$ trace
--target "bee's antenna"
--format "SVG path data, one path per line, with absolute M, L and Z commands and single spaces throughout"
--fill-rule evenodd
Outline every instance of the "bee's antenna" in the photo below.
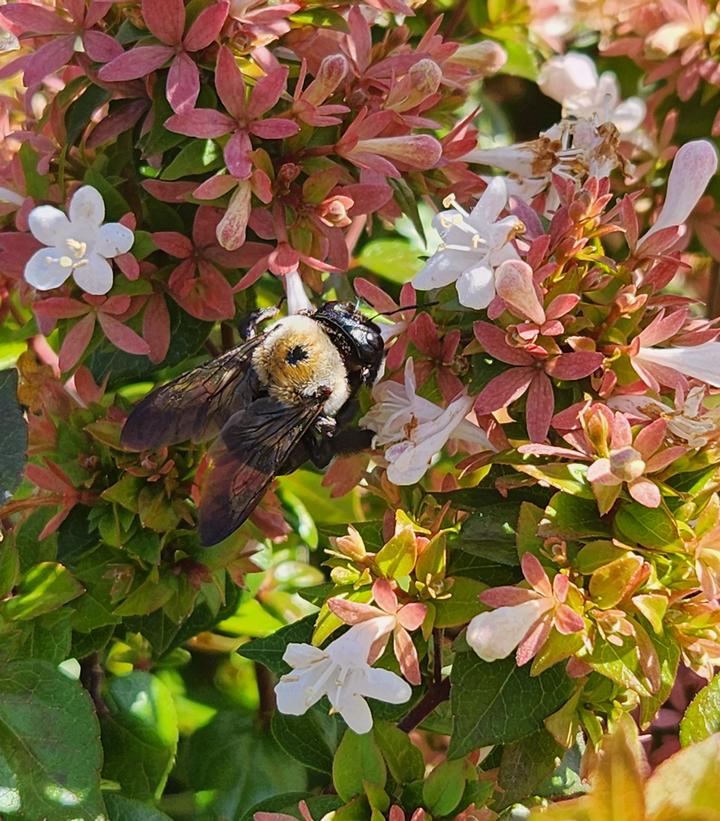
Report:
M 402 306 L 398 308 L 391 311 L 383 312 L 379 312 L 374 315 L 371 319 L 372 320 L 380 316 L 391 316 L 397 313 L 407 310 L 411 310 L 420 308 L 424 308 L 434 306 L 439 304 L 438 300 L 432 302 L 426 303 L 423 305 L 418 304 Z

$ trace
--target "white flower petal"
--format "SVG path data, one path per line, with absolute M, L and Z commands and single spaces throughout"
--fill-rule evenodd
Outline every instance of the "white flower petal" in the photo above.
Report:
M 392 704 L 399 704 L 404 703 L 410 699 L 412 692 L 410 685 L 402 678 L 391 671 L 380 668 L 370 667 L 365 673 L 361 694 L 365 696 L 377 699 Z
M 507 186 L 504 178 L 500 176 L 491 178 L 485 190 L 474 207 L 470 216 L 470 223 L 483 234 L 487 228 L 487 224 L 495 221 L 507 203 Z
M 528 144 L 518 144 L 509 146 L 485 149 L 475 149 L 464 155 L 461 159 L 467 162 L 480 164 L 497 168 L 515 174 L 524 179 L 535 176 L 534 168 L 537 158 L 536 154 Z
M 717 154 L 713 144 L 706 140 L 694 140 L 683 145 L 676 153 L 668 180 L 665 202 L 657 220 L 640 241 L 638 247 L 654 233 L 664 228 L 681 224 L 685 222 L 694 208 L 717 169 Z
M 720 342 L 707 342 L 697 346 L 684 346 L 669 348 L 663 348 L 641 347 L 638 353 L 633 359 L 641 363 L 647 362 L 675 369 L 685 376 L 698 379 L 714 387 L 720 387 Z
M 541 68 L 537 80 L 538 86 L 545 95 L 564 105 L 567 100 L 581 93 L 594 90 L 598 84 L 598 76 L 594 61 L 586 55 L 574 52 L 570 52 L 562 56 L 556 56 L 546 61 Z
M 69 265 L 61 265 L 60 260 L 64 255 L 61 249 L 51 248 L 42 248 L 34 253 L 27 262 L 24 271 L 24 278 L 32 286 L 39 290 L 50 290 L 63 284 L 70 275 L 72 270 Z
M 38 241 L 48 246 L 60 245 L 69 235 L 70 222 L 64 213 L 55 207 L 47 205 L 42 205 L 32 209 L 28 218 L 28 224 L 31 232 Z
M 617 127 L 620 134 L 628 134 L 640 128 L 646 113 L 646 106 L 643 100 L 638 97 L 631 97 L 618 105 L 614 110 L 611 117 L 613 124 Z
M 78 189 L 73 196 L 69 208 L 69 218 L 74 227 L 99 229 L 104 219 L 105 213 L 105 208 L 103 199 L 99 192 L 93 186 L 87 185 Z
M 306 294 L 303 283 L 298 270 L 295 270 L 288 273 L 284 276 L 284 283 L 287 299 L 287 306 L 288 314 L 297 314 L 303 311 L 314 311 L 313 306 Z
M 472 261 L 472 256 L 460 251 L 440 249 L 428 259 L 423 269 L 416 274 L 412 281 L 413 287 L 418 290 L 428 290 L 443 287 L 455 281 L 459 275 Z
M 514 606 L 500 607 L 492 611 L 480 613 L 471 620 L 466 635 L 467 642 L 481 659 L 490 662 L 507 657 L 517 646 L 536 622 L 551 605 L 551 601 L 544 599 L 534 599 Z
M 113 273 L 112 268 L 105 258 L 95 253 L 90 253 L 85 257 L 84 264 L 74 269 L 73 274 L 74 280 L 86 293 L 94 295 L 103 295 L 109 292 L 113 285 Z
M 322 688 L 312 688 L 316 681 L 325 670 L 325 665 L 319 663 L 317 672 L 311 677 L 306 674 L 289 673 L 283 676 L 275 687 L 276 701 L 278 710 L 283 714 L 296 715 L 302 715 L 325 694 Z M 329 660 L 326 664 L 330 665 Z
M 342 697 L 338 703 L 332 705 L 335 709 L 342 717 L 350 729 L 357 734 L 364 734 L 370 732 L 373 726 L 373 721 L 371 712 L 367 703 L 360 695 L 342 692 Z
M 301 643 L 291 643 L 288 644 L 282 657 L 283 660 L 293 668 L 300 667 L 306 667 L 327 657 L 327 654 L 319 648 L 309 644 Z
M 130 251 L 134 242 L 134 234 L 130 229 L 120 223 L 108 223 L 100 227 L 93 249 L 97 253 L 106 258 L 112 258 Z
M 487 307 L 495 296 L 495 285 L 493 271 L 484 264 L 464 271 L 458 279 L 456 285 L 460 303 L 467 307 L 479 310 Z

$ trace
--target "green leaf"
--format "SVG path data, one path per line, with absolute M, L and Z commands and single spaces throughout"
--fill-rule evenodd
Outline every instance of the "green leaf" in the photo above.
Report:
M 423 779 L 424 763 L 422 753 L 412 742 L 407 734 L 401 730 L 394 724 L 384 721 L 378 721 L 374 724 L 376 728 L 375 737 L 377 745 L 381 752 L 393 779 L 401 784 Z
M 498 809 L 504 808 L 533 794 L 536 787 L 555 770 L 564 752 L 563 748 L 558 744 L 549 732 L 543 728 L 533 733 L 530 737 L 503 747 L 498 779 L 499 786 L 504 790 L 498 804 Z
M 112 96 L 109 91 L 91 83 L 86 89 L 68 108 L 65 115 L 66 139 L 66 145 L 74 145 L 78 138 L 90 122 L 92 114 L 106 102 Z
M 457 545 L 467 552 L 490 559 L 498 563 L 515 566 L 519 564 L 516 546 L 516 531 L 522 503 L 515 501 L 501 501 L 476 508 L 463 524 L 462 529 L 456 541 Z
M 417 549 L 414 531 L 409 527 L 404 527 L 386 543 L 382 549 L 375 555 L 375 564 L 384 577 L 390 579 L 399 579 L 409 574 L 415 565 Z
M 636 625 L 641 653 L 646 652 L 643 648 L 645 643 L 654 648 L 659 664 L 659 685 L 649 698 L 641 698 L 640 711 L 640 722 L 643 727 L 649 724 L 655 717 L 658 711 L 669 696 L 676 679 L 681 651 L 680 646 L 669 630 L 662 631 L 658 633 L 653 630 L 646 630 L 637 618 Z
M 665 549 L 674 545 L 680 547 L 679 536 L 675 522 L 670 513 L 662 507 L 650 508 L 633 501 L 634 502 L 622 502 L 615 515 L 614 524 L 620 538 L 627 542 L 635 543 L 647 547 Z
M 63 565 L 51 562 L 43 562 L 31 568 L 21 579 L 17 588 L 17 594 L 6 601 L 2 612 L 5 617 L 12 620 L 27 620 L 56 609 L 83 594 L 84 588 Z
M 701 741 L 720 731 L 720 672 L 702 689 L 696 695 L 688 707 L 680 723 L 680 741 L 683 747 Z
M 637 693 L 642 697 L 650 697 L 650 693 L 644 683 L 644 675 L 639 661 L 637 644 L 634 638 L 616 635 L 618 640 L 622 639 L 622 643 L 619 645 L 597 638 L 592 653 L 584 659 L 595 670 L 623 687 L 629 688 Z
M 221 167 L 223 163 L 222 153 L 218 145 L 212 140 L 194 140 L 187 145 L 183 147 L 177 155 L 163 171 L 160 178 L 164 180 L 177 180 L 185 177 L 204 173 Z
M 281 659 L 290 642 L 309 643 L 311 638 L 316 615 L 312 614 L 279 630 L 268 637 L 255 639 L 241 646 L 237 651 L 239 655 L 261 663 L 276 675 L 280 676 L 290 670 L 289 666 Z
M 98 190 L 102 197 L 105 204 L 106 214 L 106 221 L 118 220 L 124 215 L 132 210 L 127 201 L 118 191 L 118 187 L 103 176 L 100 172 L 93 168 L 89 168 L 85 173 L 84 178 L 85 183 L 94 187 Z
M 173 821 L 169 816 L 143 802 L 115 793 L 107 792 L 105 796 L 105 802 L 108 813 L 108 821 Z
M 410 220 L 422 241 L 427 247 L 427 239 L 421 216 L 418 209 L 418 198 L 404 179 L 388 179 L 389 184 L 394 191 L 394 197 L 396 202 L 404 213 Z
M 0 371 L 0 440 L 2 444 L 0 451 L 0 500 L 3 501 L 13 493 L 19 483 L 23 473 L 26 459 L 27 441 L 27 426 L 17 398 L 18 373 L 15 369 Z
M 465 772 L 465 761 L 460 759 L 443 762 L 434 769 L 425 781 L 423 787 L 423 801 L 428 810 L 437 815 L 442 816 L 452 813 L 458 806 L 464 792 L 466 783 Z
M 9 538 L 5 537 L 0 544 L 0 598 L 5 598 L 12 590 L 16 585 L 20 572 L 20 560 L 16 544 L 14 538 Z
M 540 465 L 520 464 L 513 466 L 519 471 L 548 484 L 565 493 L 587 499 L 594 499 L 591 488 L 584 477 L 587 470 L 586 466 L 578 464 L 558 464 Z
M 541 526 L 541 535 L 554 535 L 568 539 L 574 539 L 580 537 L 606 537 L 611 534 L 608 525 L 601 519 L 595 502 L 560 492 L 554 495 L 546 510 L 546 514 L 550 520 L 550 524 Z
M 276 710 L 271 718 L 271 731 L 276 741 L 290 756 L 311 769 L 330 775 L 332 774 L 333 754 L 336 743 L 336 721 L 320 707 L 314 707 L 301 716 L 285 715 Z
M 435 599 L 436 616 L 434 624 L 435 627 L 455 627 L 466 623 L 485 608 L 479 600 L 479 595 L 483 590 L 487 589 L 487 585 L 473 579 L 456 576 L 449 590 L 450 598 Z
M 128 675 L 111 679 L 103 690 L 103 697 L 110 713 L 102 718 L 102 736 L 105 753 L 103 776 L 120 784 L 125 795 L 144 800 L 160 797 L 175 757 L 178 739 L 177 716 L 171 693 L 157 677 L 142 671 L 134 671 Z
M 473 651 L 456 655 L 451 676 L 451 703 L 454 725 L 449 752 L 450 758 L 460 758 L 478 747 L 517 741 L 541 728 L 545 718 L 557 710 L 571 694 L 574 685 L 562 667 L 557 665 L 535 677 L 531 676 L 528 666 L 517 667 L 512 657 L 490 663 L 483 661 Z
M 27 195 L 37 200 L 46 200 L 48 195 L 50 179 L 49 175 L 39 173 L 37 169 L 39 160 L 38 153 L 34 150 L 29 142 L 23 142 L 18 153 L 23 171 L 23 175 Z
M 339 13 L 330 9 L 324 9 L 322 7 L 303 9 L 303 10 L 290 15 L 289 20 L 302 26 L 310 26 L 314 28 L 332 28 L 344 32 L 348 32 L 349 28 L 346 19 Z
M 25 658 L 38 658 L 43 659 L 54 664 L 58 664 L 70 657 L 72 632 L 71 627 L 71 611 L 64 609 L 32 620 L 24 626 L 23 642 L 20 655 Z
M 99 774 L 102 758 L 97 720 L 88 695 L 78 682 L 69 678 L 48 662 L 32 659 L 11 662 L 0 670 L 0 811 L 4 818 L 45 819 L 52 821 L 93 821 L 104 816 L 104 807 L 101 795 Z
M 358 735 L 348 728 L 345 733 L 334 758 L 332 772 L 333 784 L 337 793 L 346 802 L 356 796 L 364 794 L 364 782 L 383 788 L 387 778 L 386 766 L 379 748 L 375 741 L 373 732 Z
M 416 251 L 408 241 L 401 239 L 381 238 L 370 241 L 363 247 L 355 261 L 356 266 L 361 266 L 389 281 L 399 284 L 403 284 L 411 280 L 414 275 L 423 268 L 424 262 L 418 255 Z
M 508 56 L 507 61 L 499 72 L 501 73 L 524 78 L 533 81 L 537 81 L 538 71 L 537 60 L 531 46 L 525 41 L 503 40 L 502 44 L 506 51 Z

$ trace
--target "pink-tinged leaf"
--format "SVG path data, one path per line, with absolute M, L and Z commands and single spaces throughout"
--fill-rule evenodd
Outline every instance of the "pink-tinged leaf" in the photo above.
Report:
M 649 508 L 657 508 L 661 502 L 661 494 L 659 488 L 650 480 L 643 478 L 639 478 L 628 485 L 628 490 L 633 499 L 643 505 Z
M 122 45 L 114 38 L 102 32 L 93 30 L 84 31 L 83 38 L 83 43 L 87 54 L 94 62 L 107 63 L 124 53 Z
M 216 65 L 215 79 L 216 89 L 221 101 L 229 113 L 236 119 L 244 119 L 246 111 L 246 90 L 244 78 L 229 48 L 223 46 L 219 49 Z
M 346 186 L 341 189 L 340 193 L 351 198 L 354 202 L 354 204 L 348 213 L 351 218 L 360 215 L 377 211 L 391 200 L 393 195 L 391 187 L 386 184 L 375 184 L 359 183 Z
M 104 393 L 106 380 L 102 385 L 98 385 L 95 381 L 90 371 L 82 365 L 75 373 L 73 377 L 73 382 L 76 391 L 81 400 L 86 406 L 100 401 Z
M 118 255 L 114 260 L 116 265 L 129 280 L 134 281 L 138 279 L 140 274 L 140 266 L 138 261 L 130 252 Z
M 283 139 L 294 135 L 298 133 L 300 129 L 299 125 L 291 120 L 276 117 L 253 121 L 248 129 L 256 136 L 266 139 Z
M 64 506 L 50 519 L 42 530 L 38 535 L 38 540 L 42 541 L 57 531 L 60 526 L 65 520 L 78 500 L 72 499 Z
M 84 353 L 92 337 L 95 325 L 95 314 L 90 313 L 78 321 L 65 336 L 60 349 L 58 364 L 62 372 L 70 370 L 80 359 Z
M 398 621 L 401 626 L 407 630 L 412 631 L 419 628 L 425 619 L 427 612 L 427 605 L 418 602 L 414 602 L 401 607 L 397 614 Z
M 526 552 L 521 559 L 521 568 L 526 579 L 533 587 L 537 592 L 546 597 L 552 595 L 552 590 L 548 576 L 539 560 L 532 553 Z
M 632 445 L 632 432 L 630 423 L 626 415 L 622 413 L 616 413 L 612 421 L 611 434 L 611 449 L 617 449 L 627 447 Z
M 58 468 L 49 462 L 47 468 L 33 463 L 26 464 L 25 474 L 30 481 L 39 488 L 51 492 L 59 494 L 64 496 L 74 491 L 72 484 L 66 475 L 61 471 L 52 470 L 51 466 Z
M 511 365 L 531 366 L 538 360 L 526 351 L 508 345 L 505 334 L 499 327 L 483 321 L 478 321 L 473 324 L 474 335 L 487 353 L 494 358 Z
M 558 632 L 566 635 L 582 631 L 585 627 L 583 618 L 569 607 L 563 604 L 558 607 L 555 612 L 554 624 Z
M 579 459 L 589 458 L 583 454 L 569 448 L 558 447 L 549 445 L 539 444 L 531 444 L 529 445 L 523 445 L 518 448 L 518 453 L 541 456 L 561 456 Z
M 148 29 L 162 42 L 168 45 L 177 45 L 181 43 L 185 25 L 185 9 L 183 0 L 143 0 L 142 5 L 143 16 Z
M 49 41 L 34 52 L 26 64 L 23 80 L 28 88 L 40 83 L 47 77 L 67 65 L 74 56 L 74 35 L 68 35 Z
M 238 181 L 235 177 L 225 174 L 220 174 L 210 178 L 199 185 L 193 192 L 193 196 L 197 199 L 205 199 L 212 200 L 223 196 L 231 190 L 237 185 Z
M 570 353 L 564 353 L 549 361 L 546 367 L 546 372 L 557 379 L 566 380 L 574 380 L 583 378 L 588 376 L 601 366 L 603 361 L 603 353 L 579 351 Z
M 131 80 L 145 77 L 163 66 L 174 54 L 173 48 L 163 45 L 150 45 L 146 46 L 138 46 L 118 56 L 101 68 L 97 74 L 100 79 L 107 82 L 115 82 Z
M 111 140 L 133 127 L 148 109 L 150 104 L 148 100 L 137 100 L 123 101 L 116 103 L 110 113 L 99 123 L 94 127 L 89 136 L 86 143 L 88 148 L 95 148 Z
M 152 240 L 159 249 L 178 259 L 185 259 L 193 255 L 194 247 L 192 241 L 187 237 L 177 232 L 154 232 L 152 235 Z
M 506 260 L 497 269 L 495 273 L 496 292 L 516 316 L 529 319 L 538 324 L 544 324 L 546 317 L 545 312 L 538 296 L 533 278 L 533 270 L 527 263 L 520 260 Z
M 640 453 L 646 462 L 661 446 L 665 438 L 667 431 L 667 422 L 663 419 L 656 419 L 640 431 L 635 438 L 633 445 Z
M 255 120 L 271 109 L 278 101 L 286 86 L 288 71 L 287 67 L 279 67 L 259 79 L 251 91 L 248 106 L 248 119 Z
M 579 296 L 575 294 L 563 294 L 552 300 L 546 311 L 546 316 L 547 320 L 552 320 L 557 319 L 567 314 L 577 305 L 580 300 Z
M 387 613 L 394 614 L 398 608 L 398 599 L 390 583 L 387 579 L 379 579 L 374 582 L 372 589 L 373 599 L 381 609 Z
M 520 397 L 527 391 L 534 377 L 536 372 L 533 368 L 525 367 L 513 368 L 494 378 L 488 383 L 478 396 L 475 402 L 474 409 L 477 414 L 481 416 L 487 415 L 507 406 Z
M 532 659 L 544 644 L 548 637 L 552 626 L 552 621 L 546 615 L 535 624 L 518 645 L 516 653 L 516 665 L 522 666 Z
M 84 13 L 84 24 L 86 28 L 94 26 L 103 19 L 114 4 L 114 0 L 91 0 L 87 7 L 84 0 L 72 0 L 78 3 L 78 12 L 72 16 L 77 20 L 81 20 Z
M 43 246 L 31 235 L 27 233 L 12 232 L 0 233 L 0 255 L 2 259 L 2 265 L 3 273 L 10 277 L 17 278 L 22 276 L 26 264 L 32 255 Z
M 390 296 L 385 293 L 381 288 L 362 277 L 358 277 L 353 280 L 353 287 L 357 295 L 378 311 L 383 312 L 387 312 L 396 310 L 398 306 Z
M 173 115 L 166 120 L 165 127 L 172 131 L 192 137 L 210 139 L 222 136 L 232 131 L 237 127 L 234 120 L 224 113 L 210 109 L 193 109 L 193 110 Z
M 120 317 L 128 311 L 132 303 L 131 297 L 125 295 L 111 296 L 104 300 L 101 298 L 95 297 L 93 301 L 96 305 L 100 306 L 100 310 L 104 313 L 114 316 Z
M 183 41 L 184 48 L 190 52 L 198 51 L 207 47 L 217 39 L 227 17 L 229 6 L 228 0 L 220 0 L 202 11 L 191 25 Z
M 483 603 L 491 607 L 497 608 L 502 607 L 512 607 L 532 601 L 536 601 L 540 598 L 535 591 L 515 586 L 502 586 L 490 589 L 481 592 L 478 598 Z
M 349 600 L 339 597 L 333 597 L 327 600 L 327 604 L 330 611 L 340 618 L 344 623 L 352 625 L 380 617 L 384 615 L 379 609 L 368 604 Z
M 687 453 L 688 448 L 681 446 L 674 446 L 665 449 L 657 453 L 646 461 L 646 472 L 651 473 L 658 472 L 664 469 Z
M 16 3 L 2 6 L 2 16 L 14 24 L 22 28 L 21 34 L 66 34 L 74 32 L 74 26 L 70 21 L 61 17 L 58 12 L 42 6 L 29 3 Z
M 98 316 L 98 320 L 107 338 L 119 349 L 131 354 L 140 355 L 148 355 L 150 352 L 150 348 L 147 342 L 134 331 L 113 317 L 101 312 Z
M 526 405 L 526 423 L 529 437 L 532 442 L 542 443 L 546 439 L 554 412 L 554 394 L 551 381 L 545 373 L 536 373 L 529 387 Z
M 175 113 L 179 114 L 193 109 L 198 97 L 200 86 L 199 72 L 196 64 L 185 52 L 179 52 L 171 64 L 168 74 L 166 84 L 167 99 Z
M 562 602 L 566 600 L 570 584 L 569 577 L 561 573 L 557 573 L 552 582 L 552 592 L 557 601 Z
M 417 653 L 416 649 L 409 634 L 403 628 L 395 630 L 394 635 L 393 649 L 403 675 L 408 682 L 413 685 L 418 685 L 422 682 Z
M 82 303 L 77 300 L 65 297 L 53 297 L 36 301 L 33 308 L 36 315 L 52 319 L 63 319 L 74 318 L 85 315 L 90 311 L 90 307 L 86 304 Z
M 175 203 L 183 203 L 187 201 L 195 186 L 195 182 L 189 181 L 176 181 L 146 180 L 141 183 L 143 188 L 155 198 L 162 202 Z
M 621 484 L 621 480 L 616 477 L 611 471 L 611 466 L 608 458 L 603 457 L 593 462 L 589 467 L 587 473 L 587 480 L 592 483 L 597 483 L 601 485 L 614 486 Z
M 250 178 L 252 170 L 252 161 L 250 155 L 252 148 L 249 135 L 245 130 L 235 132 L 225 146 L 224 151 L 224 157 L 227 167 L 231 174 L 239 180 L 246 180 Z
M 666 316 L 664 310 L 659 312 L 652 321 L 638 336 L 639 342 L 641 347 L 651 347 L 667 340 L 675 336 L 680 330 L 687 320 L 688 312 L 686 308 L 682 308 L 673 312 Z

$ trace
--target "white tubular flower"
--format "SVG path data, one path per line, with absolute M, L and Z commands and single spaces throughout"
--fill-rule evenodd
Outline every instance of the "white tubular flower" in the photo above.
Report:
M 113 274 L 109 259 L 128 252 L 134 243 L 134 233 L 120 223 L 103 224 L 106 209 L 100 193 L 93 186 L 83 186 L 74 194 L 69 207 L 69 218 L 57 208 L 47 205 L 38 206 L 31 211 L 28 220 L 31 234 L 46 247 L 35 252 L 25 265 L 24 278 L 28 283 L 39 290 L 50 290 L 60 286 L 72 275 L 75 281 L 86 293 L 96 295 L 106 294 L 113 286 Z
M 314 308 L 307 295 L 300 275 L 297 269 L 288 273 L 284 277 L 284 282 L 287 300 L 287 308 L 288 314 L 297 314 L 303 311 L 308 311 L 312 312 Z
M 632 97 L 622 102 L 616 75 L 612 72 L 605 72 L 599 77 L 594 61 L 584 54 L 571 52 L 566 54 L 553 57 L 544 63 L 538 77 L 538 84 L 543 93 L 561 104 L 565 115 L 614 123 L 622 136 L 631 134 L 639 129 L 646 113 L 645 103 L 638 97 Z
M 646 363 L 672 369 L 687 377 L 694 378 L 720 389 L 720 342 L 711 341 L 695 346 L 681 346 L 665 348 L 645 347 L 640 347 L 639 352 L 633 356 L 633 361 L 642 365 Z
M 552 601 L 545 598 L 537 598 L 512 606 L 506 606 L 478 614 L 471 620 L 466 633 L 467 642 L 481 659 L 490 662 L 507 657 L 516 648 L 542 616 L 552 607 Z
M 391 381 L 385 381 L 375 386 L 372 393 L 376 403 L 360 421 L 361 426 L 376 432 L 373 442 L 374 446 L 391 445 L 384 453 L 389 465 L 387 472 L 388 479 L 396 485 L 410 485 L 420 481 L 435 457 L 451 439 L 456 439 L 477 450 L 494 450 L 483 430 L 465 419 L 473 405 L 473 398 L 463 393 L 455 399 L 444 409 L 432 402 L 417 395 L 413 361 L 411 357 L 406 363 L 404 385 Z
M 367 661 L 372 645 L 384 635 L 392 631 L 395 621 L 393 615 L 368 620 L 355 625 L 323 650 L 308 644 L 290 643 L 282 657 L 294 670 L 290 673 L 283 675 L 275 688 L 278 711 L 291 715 L 302 715 L 324 695 L 328 697 L 333 711 L 339 713 L 352 731 L 361 734 L 369 732 L 373 725 L 372 713 L 365 699 L 369 697 L 394 704 L 407 702 L 412 694 L 411 686 L 394 672 L 370 666 Z
M 413 279 L 412 284 L 417 290 L 428 290 L 443 287 L 455 281 L 460 303 L 467 307 L 477 309 L 486 308 L 495 296 L 494 270 L 502 261 L 519 258 L 511 243 L 515 236 L 524 230 L 523 222 L 513 216 L 497 219 L 507 204 L 508 194 L 505 180 L 499 176 L 491 180 L 470 214 L 450 198 L 445 202 L 453 208 L 439 213 L 433 220 L 434 226 L 444 241 L 437 252 L 430 257 L 425 266 Z

